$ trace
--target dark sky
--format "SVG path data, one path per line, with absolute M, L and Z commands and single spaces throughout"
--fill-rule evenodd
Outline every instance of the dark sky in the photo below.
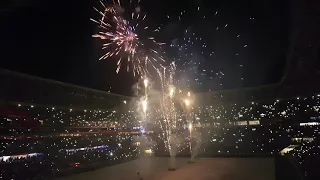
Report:
M 213 74 L 220 72 L 224 74 L 222 78 L 215 77 L 210 79 L 212 75 L 198 73 L 188 78 L 200 79 L 202 83 L 196 83 L 191 87 L 200 91 L 226 89 L 262 85 L 277 82 L 282 75 L 285 64 L 290 32 L 290 11 L 288 1 L 280 1 L 272 0 L 258 1 L 250 0 L 240 1 L 222 0 L 218 1 L 208 0 L 141 0 L 141 10 L 148 14 L 147 23 L 152 27 L 162 26 L 164 30 L 155 36 L 158 40 L 170 44 L 174 42 L 178 44 L 184 44 L 183 38 L 192 37 L 193 32 L 206 41 L 207 47 L 202 51 L 200 43 L 195 43 L 185 54 L 190 53 L 197 54 L 196 60 L 203 63 L 197 67 L 198 71 L 214 69 Z M 123 71 L 119 74 L 115 73 L 116 61 L 110 60 L 100 61 L 98 60 L 102 53 L 99 41 L 90 37 L 99 29 L 88 19 L 97 15 L 92 7 L 97 5 L 97 1 L 86 1 L 66 0 L 46 1 L 34 0 L 26 2 L 21 0 L 10 0 L 0 11 L 1 28 L 0 29 L 1 67 L 20 72 L 79 85 L 108 91 L 112 87 L 111 92 L 123 94 L 130 94 L 132 85 L 136 80 L 131 74 Z M 178 58 L 174 51 L 166 55 L 168 59 Z M 179 12 L 186 11 L 182 19 L 178 20 Z M 216 53 L 212 56 L 206 56 L 212 52 Z M 186 70 L 187 75 L 192 73 Z M 236 37 L 241 34 L 241 39 Z M 204 51 L 204 56 L 199 52 Z M 218 10 L 218 16 L 214 15 Z M 185 33 L 187 29 L 191 33 Z M 201 74 L 201 78 L 195 77 Z M 197 11 L 198 5 L 201 10 Z M 219 27 L 219 32 L 215 29 Z

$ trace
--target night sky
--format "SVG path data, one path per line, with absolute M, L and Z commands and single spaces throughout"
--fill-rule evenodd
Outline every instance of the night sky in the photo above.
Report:
M 251 0 L 241 1 L 222 0 L 218 1 L 207 0 L 141 0 L 141 12 L 148 14 L 146 22 L 150 28 L 161 26 L 161 31 L 153 36 L 159 41 L 168 43 L 163 48 L 166 52 L 165 56 L 168 61 L 177 61 L 179 74 L 178 78 L 180 86 L 188 86 L 195 91 L 203 91 L 229 89 L 256 86 L 277 82 L 282 76 L 285 65 L 289 38 L 291 30 L 290 25 L 291 20 L 288 1 L 278 1 L 274 0 L 258 1 Z M 97 1 L 84 1 L 68 0 L 46 1 L 32 0 L 27 3 L 21 0 L 12 0 L 0 9 L 1 28 L 0 29 L 1 67 L 16 71 L 41 77 L 93 88 L 128 95 L 132 94 L 131 87 L 138 80 L 129 72 L 121 71 L 116 75 L 116 60 L 98 60 L 103 53 L 98 39 L 91 38 L 98 29 L 89 19 L 97 14 L 92 7 L 98 5 Z

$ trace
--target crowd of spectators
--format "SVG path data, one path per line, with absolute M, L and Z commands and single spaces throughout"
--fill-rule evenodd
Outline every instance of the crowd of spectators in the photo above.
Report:
M 97 167 L 103 164 L 119 163 L 136 157 L 139 152 L 133 142 L 134 134 L 138 133 L 141 119 L 138 112 L 131 110 L 123 111 L 96 109 L 74 109 L 26 103 L 9 103 L 1 105 L 0 116 L 1 133 L 0 138 L 0 152 L 1 176 L 5 179 L 28 179 L 26 174 L 33 178 L 39 176 L 55 177 L 62 174 L 66 174 L 74 169 L 82 169 L 90 167 Z M 316 158 L 310 158 L 310 145 L 302 142 L 297 142 L 307 138 L 312 139 L 313 147 L 318 147 L 316 139 L 319 135 L 319 122 L 320 95 L 314 95 L 309 97 L 296 97 L 289 99 L 278 99 L 267 102 L 250 102 L 243 104 L 217 104 L 210 106 L 204 106 L 192 107 L 191 115 L 193 122 L 191 141 L 192 148 L 200 155 L 208 156 L 251 155 L 275 155 L 288 146 L 294 144 L 298 145 L 293 154 L 302 167 L 307 167 L 306 162 Z M 185 122 L 187 114 L 181 109 L 176 112 L 180 127 L 175 134 L 179 140 L 178 155 L 186 155 L 190 153 L 190 130 Z M 150 138 L 158 144 L 155 148 L 156 153 L 163 155 L 166 151 L 163 141 L 162 133 L 153 124 L 150 128 L 156 132 Z M 152 117 L 151 112 L 147 118 L 155 121 L 161 117 Z M 313 157 L 319 154 L 311 153 Z M 23 177 L 17 177 L 23 173 Z
M 78 109 L 73 109 L 50 107 L 34 104 L 7 104 L 1 107 L 0 113 L 1 119 L 0 152 L 2 168 L 1 176 L 8 178 L 19 179 L 17 174 L 20 174 L 22 179 L 29 177 L 34 177 L 35 173 L 31 173 L 32 169 L 39 169 L 46 167 L 46 170 L 52 172 L 43 174 L 49 176 L 58 175 L 70 169 L 86 167 L 108 162 L 111 163 L 135 157 L 135 147 L 131 145 L 132 139 L 132 135 L 125 133 L 127 131 L 126 126 L 127 119 L 122 120 L 123 115 L 114 111 L 110 111 Z M 28 154 L 33 154 L 40 153 L 42 155 L 29 157 Z M 115 132 L 120 130 L 125 132 L 120 135 Z M 42 173 L 47 171 L 38 171 Z M 20 173 L 24 172 L 24 176 Z
M 319 179 L 320 177 L 318 170 L 318 168 L 320 165 L 320 153 L 319 155 L 320 150 L 319 139 L 316 140 L 311 142 L 305 142 L 301 144 L 297 147 L 291 152 L 290 153 L 294 159 L 295 160 L 297 169 L 300 170 L 302 175 L 308 179 Z
M 2 139 L 1 142 L 0 164 L 1 168 L 0 177 L 4 179 L 42 179 L 49 179 L 76 172 L 113 164 L 134 159 L 139 153 L 139 152 L 133 141 L 134 136 L 129 134 L 117 134 L 107 136 L 103 134 L 89 134 L 91 135 L 67 136 L 58 136 L 42 137 Z

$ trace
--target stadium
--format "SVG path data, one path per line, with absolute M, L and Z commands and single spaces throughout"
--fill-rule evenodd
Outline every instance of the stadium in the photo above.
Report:
M 117 179 L 128 179 L 132 177 L 139 179 L 202 179 L 211 178 L 226 179 L 230 178 L 259 179 L 298 179 L 304 176 L 311 177 L 318 177 L 312 166 L 317 166 L 319 126 L 320 91 L 317 85 L 296 81 L 290 84 L 290 69 L 280 83 L 260 87 L 246 88 L 238 90 L 219 91 L 194 94 L 195 99 L 190 116 L 194 118 L 193 128 L 198 134 L 192 143 L 192 147 L 197 147 L 197 154 L 193 164 L 188 164 L 190 153 L 187 141 L 181 141 L 185 144 L 177 151 L 176 171 L 172 172 L 168 171 L 168 153 L 158 136 L 160 130 L 150 125 L 145 132 L 141 132 L 140 125 L 141 117 L 133 104 L 140 99 L 105 92 L 23 74 L 7 70 L 1 68 L 0 77 L 2 86 L 1 91 L 1 170 L 1 177 L 8 179 L 13 178 L 21 180 L 22 176 L 70 179 L 103 179 L 107 176 Z M 181 108 L 178 113 L 178 118 L 183 119 L 187 118 Z M 308 76 L 309 72 L 301 72 L 300 76 Z M 290 62 L 288 69 L 295 68 Z M 314 79 L 318 78 L 313 75 L 307 79 Z M 182 132 L 186 128 L 181 124 Z M 145 136 L 147 140 L 140 139 Z
M 295 1 L 292 23 L 295 28 L 290 39 L 290 45 L 287 56 L 286 70 L 280 82 L 263 86 L 229 90 L 196 93 L 192 94 L 192 100 L 176 108 L 177 128 L 175 154 L 174 160 L 171 159 L 172 155 L 163 139 L 163 132 L 155 122 L 160 107 L 150 106 L 150 115 L 141 113 L 142 106 L 136 107 L 142 100 L 138 97 L 130 97 L 33 76 L 0 68 L 0 140 L 0 179 L 59 179 L 63 180 L 88 179 L 137 179 L 144 180 L 206 179 L 320 179 L 317 169 L 319 165 L 320 105 L 320 86 L 317 80 L 320 78 L 319 30 L 319 11 L 310 1 Z M 143 118 L 150 120 L 144 125 Z M 162 101 L 156 96 L 155 101 Z M 311 45 L 316 48 L 310 50 Z

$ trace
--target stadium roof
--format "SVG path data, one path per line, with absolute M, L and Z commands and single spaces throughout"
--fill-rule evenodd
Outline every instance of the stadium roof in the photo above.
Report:
M 14 76 L 26 78 L 36 80 L 41 81 L 52 84 L 55 84 L 68 87 L 72 87 L 74 88 L 83 90 L 88 91 L 99 93 L 101 93 L 105 95 L 118 96 L 124 98 L 132 98 L 134 97 L 126 96 L 122 95 L 108 92 L 95 89 L 85 87 L 72 84 L 66 83 L 59 81 L 48 79 L 43 78 L 30 75 L 17 72 L 5 69 L 0 68 L 0 74 L 6 74 Z

